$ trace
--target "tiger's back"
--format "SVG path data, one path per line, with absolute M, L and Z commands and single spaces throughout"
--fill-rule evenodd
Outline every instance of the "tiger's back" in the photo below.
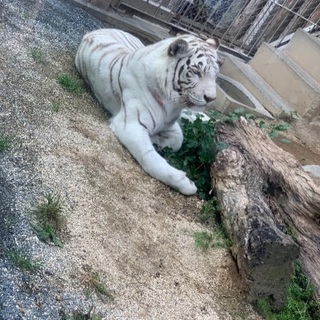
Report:
M 119 60 L 139 49 L 144 47 L 143 43 L 137 38 L 128 33 L 122 32 L 115 29 L 99 29 L 85 35 L 77 52 L 75 60 L 76 67 L 84 79 L 90 86 L 96 97 L 103 106 L 114 116 L 121 108 L 121 100 L 119 94 L 121 90 L 118 82 L 119 74 Z

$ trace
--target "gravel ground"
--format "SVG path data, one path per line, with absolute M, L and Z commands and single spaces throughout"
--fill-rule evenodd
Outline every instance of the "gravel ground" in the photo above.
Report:
M 183 197 L 146 175 L 112 134 L 108 126 L 108 116 L 88 92 L 77 94 L 65 92 L 56 81 L 58 74 L 67 73 L 77 77 L 73 59 L 82 37 L 88 31 L 107 26 L 82 10 L 60 0 L 0 0 L 0 120 L 0 133 L 10 137 L 12 142 L 10 150 L 0 154 L 0 284 L 0 319 L 8 320 L 15 319 L 76 319 L 76 313 L 86 314 L 88 320 L 95 313 L 106 319 L 261 319 L 244 300 L 245 294 L 233 262 L 228 251 L 224 249 L 211 249 L 205 253 L 195 247 L 192 233 L 210 228 L 199 223 L 198 216 L 202 203 L 195 197 Z M 32 209 L 47 193 L 60 194 L 67 219 L 67 228 L 61 237 L 64 244 L 62 248 L 40 242 L 30 226 Z M 102 299 L 96 294 L 84 293 L 84 285 L 92 273 L 97 273 L 114 298 Z M 9 257 L 14 251 L 28 256 L 40 268 L 34 272 L 23 272 Z M 43 53 L 41 61 L 31 58 L 35 49 Z
M 39 90 L 46 89 L 47 84 L 41 84 L 44 79 L 38 70 L 32 70 L 30 55 L 32 48 L 39 48 L 46 51 L 65 52 L 75 52 L 76 48 L 85 32 L 106 26 L 83 11 L 69 6 L 61 1 L 34 1 L 32 5 L 29 1 L 0 1 L 0 35 L 1 39 L 0 102 L 1 133 L 11 138 L 13 142 L 11 151 L 0 156 L 0 247 L 1 251 L 0 272 L 1 293 L 0 298 L 0 319 L 8 320 L 13 319 L 60 319 L 64 314 L 71 314 L 75 310 L 81 310 L 86 314 L 90 307 L 90 302 L 82 294 L 68 290 L 62 292 L 63 286 L 50 281 L 55 272 L 55 266 L 51 269 L 44 265 L 38 273 L 21 272 L 6 256 L 11 252 L 19 252 L 23 255 L 28 256 L 34 261 L 46 259 L 47 252 L 43 252 L 44 247 L 35 236 L 31 229 L 29 212 L 35 200 L 42 194 L 53 191 L 49 187 L 43 184 L 43 180 L 35 168 L 41 149 L 37 135 L 39 131 L 39 124 L 44 131 L 46 126 L 51 126 L 50 114 L 45 109 L 38 113 L 34 103 L 40 101 L 34 96 L 33 91 L 38 91 L 38 95 L 44 98 L 43 105 L 47 104 L 46 93 Z M 59 297 L 63 296 L 63 304 Z

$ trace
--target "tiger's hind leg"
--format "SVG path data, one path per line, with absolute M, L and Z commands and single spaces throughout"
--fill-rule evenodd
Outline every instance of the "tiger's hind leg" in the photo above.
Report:
M 150 137 L 152 143 L 157 145 L 162 149 L 166 147 L 172 148 L 174 152 L 175 151 L 178 151 L 181 147 L 183 140 L 183 135 L 182 130 L 180 126 L 176 121 L 172 126 L 156 135 Z

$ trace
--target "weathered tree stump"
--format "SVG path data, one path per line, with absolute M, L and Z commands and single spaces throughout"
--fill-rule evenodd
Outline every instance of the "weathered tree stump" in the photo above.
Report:
M 216 130 L 217 139 L 226 143 L 228 147 L 217 154 L 216 160 L 212 167 L 212 183 L 222 210 L 222 221 L 228 234 L 233 242 L 232 253 L 237 263 L 239 271 L 248 286 L 250 300 L 254 303 L 261 297 L 268 299 L 273 309 L 277 310 L 281 308 L 285 300 L 286 290 L 293 272 L 293 262 L 299 257 L 302 263 L 303 270 L 310 279 L 315 288 L 316 295 L 320 296 L 320 188 L 314 181 L 302 168 L 295 158 L 275 145 L 266 133 L 261 130 L 254 122 L 248 122 L 244 119 L 232 125 L 221 123 L 217 125 Z

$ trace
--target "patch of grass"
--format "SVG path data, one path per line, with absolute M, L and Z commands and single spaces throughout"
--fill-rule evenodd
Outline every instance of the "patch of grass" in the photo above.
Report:
M 23 272 L 35 272 L 39 270 L 40 266 L 39 262 L 35 262 L 31 259 L 29 254 L 25 251 L 11 250 L 6 250 L 5 252 L 5 256 L 18 268 Z
M 32 48 L 31 51 L 31 55 L 34 61 L 38 63 L 45 64 L 46 60 L 46 56 L 44 52 L 41 50 L 36 48 Z
M 220 214 L 220 207 L 218 204 L 216 197 L 212 197 L 211 199 L 205 202 L 201 210 L 200 215 L 200 220 L 205 223 L 213 219 L 216 219 Z
M 63 246 L 61 242 L 58 238 L 56 234 L 56 232 L 53 228 L 51 224 L 45 224 L 41 226 L 36 224 L 35 223 L 32 227 L 37 236 L 41 241 L 49 243 L 51 242 L 55 245 L 61 247 Z
M 98 273 L 89 271 L 88 272 L 82 273 L 80 282 L 85 288 L 85 294 L 88 298 L 94 293 L 103 301 L 109 300 L 113 301 L 114 299 L 113 295 L 112 294 L 108 288 L 103 284 Z
M 56 234 L 62 230 L 66 223 L 65 217 L 63 213 L 63 208 L 60 197 L 61 196 L 57 195 L 47 194 L 43 202 L 39 203 L 32 213 L 36 218 L 38 222 L 37 224 L 33 224 L 32 226 L 35 232 L 40 240 L 46 242 L 51 242 L 58 246 L 62 246 L 62 244 L 58 238 Z
M 195 232 L 194 235 L 195 244 L 197 248 L 200 248 L 204 250 L 208 250 L 209 248 L 213 247 L 214 237 L 213 233 L 205 232 Z
M 63 208 L 60 197 L 59 195 L 48 194 L 44 196 L 45 200 L 44 202 L 39 203 L 37 207 L 33 210 L 33 214 L 36 216 L 40 223 L 49 223 L 57 230 L 62 230 L 60 229 L 64 226 L 65 220 L 65 218 L 63 214 Z
M 284 230 L 286 234 L 290 236 L 294 242 L 297 242 L 297 238 L 295 233 L 292 228 L 288 225 L 286 225 L 285 230 Z
M 55 112 L 59 112 L 61 109 L 61 104 L 57 102 L 52 102 L 51 106 L 53 111 Z
M 29 20 L 27 19 L 31 19 L 32 15 L 30 12 L 24 10 L 21 15 L 22 15 L 23 18 Z
M 82 84 L 82 81 L 68 74 L 59 74 L 57 78 L 58 83 L 63 87 L 66 91 L 79 94 L 84 92 L 85 91 Z
M 307 320 L 320 319 L 320 304 L 313 299 L 313 289 L 309 281 L 306 276 L 302 273 L 300 261 L 295 262 L 295 271 L 288 288 L 286 304 L 281 312 L 277 313 L 272 312 L 270 308 L 269 303 L 264 299 L 258 299 L 258 308 L 260 312 L 265 318 L 267 320 Z
M 79 312 L 75 312 L 70 319 L 71 320 L 101 320 L 103 319 L 101 315 L 95 314 L 94 313 L 90 314 L 86 314 Z
M 0 134 L 0 152 L 4 152 L 10 149 L 11 145 L 11 141 L 10 138 L 3 134 Z
M 89 313 L 84 313 L 79 311 L 75 311 L 71 316 L 67 316 L 67 315 L 63 313 L 61 316 L 61 320 L 102 320 L 103 318 L 101 315 L 94 313 L 94 306 L 92 306 L 88 312 Z
M 201 210 L 200 215 L 200 220 L 205 223 L 208 223 L 210 220 L 210 224 L 215 226 L 213 232 L 195 232 L 194 235 L 195 243 L 196 247 L 206 250 L 213 247 L 220 247 L 227 248 L 231 246 L 232 244 L 231 240 L 227 237 L 226 233 L 221 223 L 221 209 L 217 202 L 216 196 L 211 198 L 211 199 L 205 202 Z
M 224 231 L 222 227 L 219 226 L 219 227 L 214 228 L 216 229 L 212 232 L 195 232 L 194 235 L 195 243 L 196 247 L 204 250 L 205 251 L 209 249 L 214 247 L 227 248 L 231 246 L 232 245 L 231 241 L 227 238 Z

